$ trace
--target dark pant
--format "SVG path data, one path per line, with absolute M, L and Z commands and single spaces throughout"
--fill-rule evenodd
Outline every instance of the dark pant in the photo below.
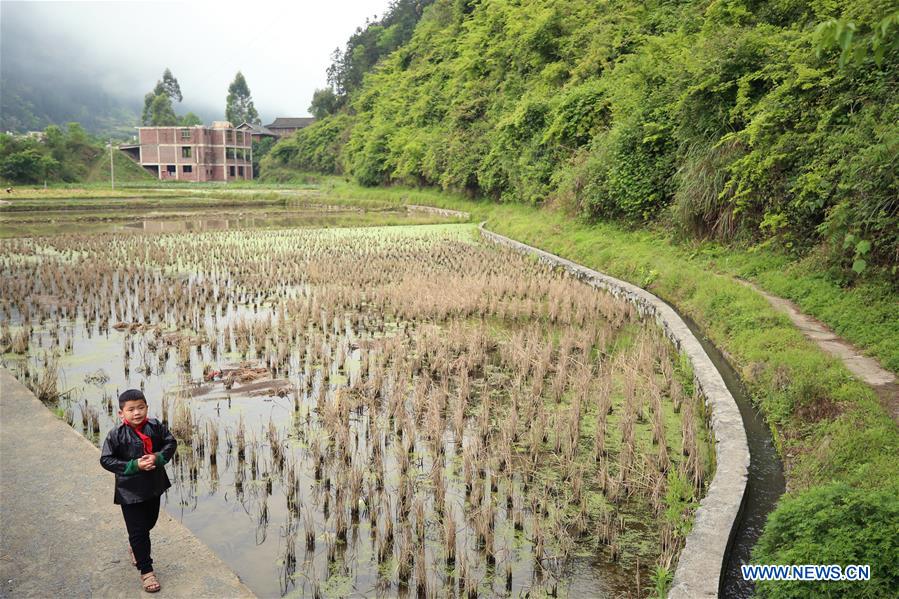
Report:
M 153 571 L 151 553 L 150 531 L 155 525 L 157 521 L 160 507 L 160 498 L 158 497 L 146 501 L 132 504 L 122 504 L 121 506 L 129 538 L 129 542 L 137 563 L 136 567 L 144 574 Z

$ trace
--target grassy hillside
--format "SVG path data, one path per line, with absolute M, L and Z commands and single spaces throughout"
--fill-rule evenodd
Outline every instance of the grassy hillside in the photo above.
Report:
M 122 183 L 149 182 L 158 181 L 158 179 L 148 172 L 132 159 L 120 151 L 115 151 L 114 156 L 114 170 L 116 184 Z M 110 181 L 110 166 L 108 149 L 104 151 L 88 164 L 87 172 L 82 181 L 84 183 L 101 183 Z
M 106 142 L 89 135 L 80 124 L 72 122 L 63 128 L 53 125 L 47 127 L 41 136 L 32 136 L 0 134 L 0 181 L 15 185 L 28 184 L 50 184 L 71 183 L 86 184 L 108 182 L 110 177 L 109 152 Z M 114 156 L 117 183 L 153 181 L 153 177 L 132 160 L 117 150 Z
M 410 41 L 383 59 L 347 98 L 348 110 L 308 128 L 275 147 L 262 175 L 284 167 L 350 174 L 362 185 L 393 183 L 432 185 L 509 202 L 564 203 L 593 218 L 633 222 L 662 221 L 686 236 L 777 247 L 798 256 L 814 252 L 841 284 L 853 284 L 861 276 L 896 277 L 899 260 L 899 103 L 899 13 L 893 0 L 819 2 L 728 0 L 679 2 L 620 0 L 540 0 L 524 3 L 511 0 L 440 0 L 427 8 Z

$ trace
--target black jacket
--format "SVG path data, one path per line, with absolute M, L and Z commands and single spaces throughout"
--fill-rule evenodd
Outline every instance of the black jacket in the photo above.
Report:
M 138 503 L 162 495 L 171 485 L 163 465 L 171 460 L 176 450 L 177 442 L 165 425 L 155 419 L 148 419 L 141 431 L 152 439 L 153 453 L 160 454 L 162 459 L 157 458 L 156 468 L 150 471 L 137 470 L 134 474 L 125 474 L 129 461 L 139 459 L 144 453 L 143 443 L 133 429 L 123 423 L 110 431 L 103 445 L 100 460 L 102 467 L 116 474 L 114 501 L 117 505 Z

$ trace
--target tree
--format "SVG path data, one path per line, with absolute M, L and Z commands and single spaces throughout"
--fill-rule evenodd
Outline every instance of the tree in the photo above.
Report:
M 315 89 L 311 103 L 308 110 L 315 118 L 320 120 L 326 116 L 334 114 L 337 110 L 339 106 L 338 98 L 331 87 L 320 89 Z
M 81 124 L 77 122 L 67 122 L 66 139 L 66 143 L 70 151 L 76 151 L 86 146 L 90 146 L 90 140 L 87 133 Z
M 188 112 L 179 119 L 179 124 L 182 126 L 190 126 L 201 125 L 202 121 L 197 115 L 192 112 Z
M 48 179 L 54 179 L 59 177 L 61 173 L 60 174 L 61 163 L 49 155 L 45 155 L 41 158 L 39 167 L 45 181 Z
M 0 164 L 0 176 L 8 180 L 26 183 L 36 183 L 41 180 L 45 172 L 46 164 L 42 161 L 43 157 L 38 149 L 30 148 L 7 156 Z
M 65 136 L 59 126 L 55 125 L 50 125 L 46 127 L 44 137 L 44 143 L 50 152 L 52 157 L 58 161 L 62 161 L 67 154 L 65 146 Z
M 253 177 L 258 179 L 260 172 L 260 161 L 269 153 L 271 149 L 276 143 L 276 139 L 271 137 L 264 137 L 260 139 L 252 141 L 252 159 Z
M 328 81 L 337 91 L 339 104 L 344 103 L 348 95 L 362 85 L 363 77 L 383 58 L 407 42 L 410 38 L 425 9 L 432 4 L 435 0 L 392 0 L 382 18 L 367 19 L 364 27 L 358 27 L 347 43 L 344 50 L 337 48 L 331 55 L 331 64 L 327 70 Z
M 178 118 L 175 114 L 170 97 L 164 93 L 154 97 L 149 108 L 149 126 L 173 126 L 178 124 Z
M 258 125 L 262 123 L 261 122 L 252 100 L 250 91 L 245 78 L 242 73 L 238 71 L 233 82 L 229 85 L 225 113 L 226 119 L 236 126 L 245 122 Z
M 180 103 L 183 99 L 179 83 L 168 68 L 166 68 L 163 74 L 163 78 L 161 82 L 162 88 L 171 99 L 176 100 Z
M 177 121 L 172 104 L 172 99 L 181 102 L 183 98 L 178 81 L 167 67 L 163 74 L 162 80 L 158 80 L 153 90 L 145 95 L 142 117 L 142 124 L 150 126 L 176 125 Z M 162 96 L 166 101 L 159 100 Z

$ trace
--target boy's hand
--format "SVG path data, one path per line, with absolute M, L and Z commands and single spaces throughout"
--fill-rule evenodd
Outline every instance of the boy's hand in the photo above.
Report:
M 150 471 L 155 469 L 155 464 L 156 458 L 155 454 L 147 454 L 138 459 L 137 465 L 140 470 L 146 471 Z

